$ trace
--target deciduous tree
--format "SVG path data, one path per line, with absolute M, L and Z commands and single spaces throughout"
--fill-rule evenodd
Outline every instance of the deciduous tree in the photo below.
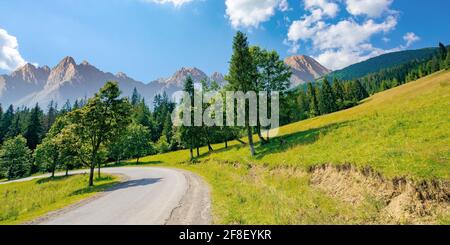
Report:
M 98 166 L 99 172 L 103 155 L 102 151 L 107 144 L 115 140 L 126 128 L 130 122 L 130 115 L 131 107 L 127 98 L 120 98 L 121 93 L 116 82 L 107 82 L 93 98 L 89 99 L 86 105 L 79 109 L 75 110 L 68 114 L 73 125 L 72 135 L 78 137 L 82 144 L 80 148 L 80 158 L 83 163 L 90 168 L 89 185 L 93 187 L 93 178 L 95 166 Z

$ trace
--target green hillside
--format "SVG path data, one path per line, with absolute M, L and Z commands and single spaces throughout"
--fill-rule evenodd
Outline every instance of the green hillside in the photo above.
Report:
M 437 48 L 424 48 L 426 49 L 410 50 L 402 51 L 390 53 L 375 57 L 365 61 L 352 65 L 341 70 L 335 71 L 329 74 L 329 77 L 336 78 L 343 80 L 351 80 L 363 77 L 371 73 L 377 72 L 382 70 L 410 62 L 416 60 L 422 60 L 427 59 L 434 55 L 438 50 Z
M 204 177 L 212 187 L 214 223 L 237 224 L 315 224 L 390 223 L 450 223 L 449 187 L 450 171 L 450 122 L 448 106 L 450 99 L 450 71 L 438 73 L 372 96 L 357 107 L 281 127 L 279 137 L 272 140 L 270 144 L 257 146 L 257 157 L 251 157 L 246 146 L 237 143 L 225 150 L 221 144 L 214 146 L 215 152 L 208 154 L 206 148 L 202 149 L 203 155 L 193 164 L 189 162 L 189 152 L 185 150 L 146 157 L 143 161 L 150 165 L 160 164 L 188 169 Z M 429 194 L 429 198 L 418 199 L 420 189 Z M 417 207 L 430 208 L 419 212 Z M 330 167 L 316 167 L 327 163 Z

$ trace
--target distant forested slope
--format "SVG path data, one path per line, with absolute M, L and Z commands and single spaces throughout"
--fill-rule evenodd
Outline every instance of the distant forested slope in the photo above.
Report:
M 365 61 L 352 65 L 341 70 L 336 71 L 329 74 L 328 77 L 341 79 L 342 80 L 351 80 L 359 78 L 378 71 L 410 62 L 415 60 L 420 61 L 426 59 L 428 59 L 435 54 L 439 50 L 436 48 L 425 48 L 423 49 L 402 51 L 390 53 L 375 57 Z

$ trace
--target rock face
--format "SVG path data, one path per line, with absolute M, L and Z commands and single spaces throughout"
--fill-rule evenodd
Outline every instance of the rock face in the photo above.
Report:
M 295 87 L 301 84 L 311 82 L 331 72 L 331 71 L 312 58 L 308 56 L 302 55 L 297 56 L 292 56 L 285 59 L 285 64 L 291 67 L 293 73 L 291 79 L 291 87 Z
M 114 74 L 102 71 L 84 61 L 78 65 L 72 57 L 66 57 L 51 69 L 47 66 L 41 67 L 36 67 L 31 64 L 27 64 L 9 75 L 0 75 L 0 103 L 5 107 L 11 104 L 18 106 L 32 106 L 38 102 L 43 108 L 52 100 L 61 105 L 68 100 L 73 103 L 76 99 L 88 98 L 92 96 L 104 85 L 106 81 L 117 81 L 123 93 L 123 96 L 131 96 L 133 89 L 136 88 L 147 101 L 151 103 L 155 95 L 161 93 L 165 92 L 170 96 L 177 91 L 182 90 L 184 82 L 189 75 L 197 83 L 203 80 L 210 82 L 214 80 L 221 84 L 226 83 L 221 73 L 214 73 L 211 77 L 207 76 L 204 72 L 196 68 L 183 68 L 176 72 L 169 78 L 160 79 L 146 84 L 128 77 L 125 73 L 121 72 Z
M 27 64 L 8 75 L 0 75 L 0 103 L 6 106 L 14 101 L 17 101 L 30 94 L 40 90 L 45 86 L 47 79 L 50 73 L 50 69 L 47 67 L 36 67 L 31 64 Z

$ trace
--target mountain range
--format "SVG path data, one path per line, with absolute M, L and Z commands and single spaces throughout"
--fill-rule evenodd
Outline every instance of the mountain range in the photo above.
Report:
M 103 86 L 106 81 L 117 81 L 122 91 L 124 96 L 131 96 L 135 87 L 147 101 L 151 103 L 155 95 L 165 92 L 170 96 L 175 92 L 181 90 L 184 82 L 188 76 L 191 76 L 196 83 L 205 80 L 209 82 L 215 81 L 220 85 L 226 84 L 223 74 L 216 72 L 208 76 L 204 72 L 197 68 L 182 68 L 174 73 L 171 77 L 158 79 L 147 83 L 135 80 L 124 73 L 120 72 L 116 74 L 102 71 L 85 61 L 77 64 L 73 58 L 68 56 L 59 62 L 55 67 L 51 68 L 47 66 L 37 67 L 32 64 L 27 64 L 8 75 L 0 75 L 0 103 L 4 106 L 12 104 L 16 106 L 32 106 L 38 103 L 41 105 L 47 105 L 51 100 L 61 105 L 68 100 L 72 102 L 77 99 L 88 98 L 92 96 Z M 293 56 L 286 59 L 285 63 L 291 67 L 293 74 L 291 78 L 291 85 L 294 87 L 300 84 L 313 81 L 331 71 L 321 65 L 311 57 L 300 55 L 302 56 Z

